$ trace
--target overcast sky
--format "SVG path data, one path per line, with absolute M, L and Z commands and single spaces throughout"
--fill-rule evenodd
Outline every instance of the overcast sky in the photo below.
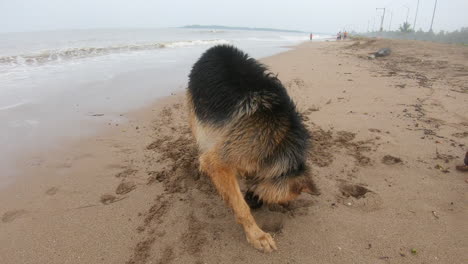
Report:
M 172 27 L 193 24 L 214 24 L 232 26 L 265 27 L 304 30 L 304 31 L 333 33 L 344 28 L 365 31 L 369 22 L 371 30 L 374 25 L 378 28 L 382 11 L 376 11 L 376 7 L 386 7 L 385 30 L 390 26 L 393 30 L 406 19 L 407 10 L 403 5 L 409 6 L 409 22 L 413 24 L 417 0 L 267 0 L 169 0 L 165 1 L 155 0 L 0 0 L 0 32 L 32 31 L 43 30 L 110 27 L 115 28 L 148 27 Z M 453 30 L 468 26 L 468 0 L 439 0 L 434 25 L 434 30 Z M 421 28 L 426 31 L 429 29 L 435 0 L 420 0 L 420 6 L 416 25 L 417 29 Z

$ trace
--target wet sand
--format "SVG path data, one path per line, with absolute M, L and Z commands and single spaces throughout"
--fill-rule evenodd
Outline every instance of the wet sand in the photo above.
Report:
M 468 144 L 468 59 L 468 48 L 463 46 L 394 40 L 361 40 L 345 42 L 304 43 L 292 50 L 262 60 L 279 77 L 296 102 L 314 139 L 314 148 L 310 160 L 313 174 L 322 194 L 316 197 L 305 195 L 287 207 L 269 206 L 254 212 L 254 216 L 261 227 L 274 235 L 279 250 L 271 254 L 258 253 L 246 241 L 242 230 L 207 178 L 197 172 L 197 152 L 188 129 L 183 92 L 163 99 L 146 108 L 123 115 L 129 122 L 109 123 L 100 135 L 68 143 L 55 150 L 26 154 L 16 165 L 21 174 L 17 181 L 0 192 L 0 249 L 1 263 L 347 263 L 465 263 L 467 258 L 468 174 L 454 170 L 456 165 L 462 163 Z M 369 60 L 366 55 L 383 47 L 390 47 L 394 52 L 388 57 Z

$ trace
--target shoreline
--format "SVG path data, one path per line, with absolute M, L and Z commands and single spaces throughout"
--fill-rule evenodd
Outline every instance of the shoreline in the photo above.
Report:
M 339 42 L 305 42 L 290 50 L 261 59 L 283 83 L 303 114 L 316 146 L 310 161 L 314 176 L 323 194 L 318 197 L 303 196 L 288 208 L 263 208 L 253 214 L 263 229 L 275 235 L 280 251 L 269 255 L 257 252 L 246 243 L 240 228 L 207 179 L 197 174 L 196 155 L 185 118 L 184 91 L 159 99 L 143 108 L 124 114 L 128 122 L 104 126 L 97 135 L 66 143 L 57 150 L 38 152 L 16 166 L 24 167 L 23 177 L 0 191 L 0 255 L 5 257 L 5 263 L 242 263 L 248 261 L 259 263 L 306 263 L 312 257 L 322 263 L 385 263 L 390 259 L 395 263 L 429 262 L 460 263 L 466 258 L 463 225 L 467 215 L 467 205 L 465 175 L 453 169 L 468 146 L 468 135 L 464 137 L 468 122 L 460 113 L 468 101 L 468 95 L 462 86 L 468 77 L 451 73 L 456 69 L 467 69 L 468 65 L 450 54 L 460 47 L 428 44 L 420 45 L 421 54 L 414 54 L 414 42 L 383 40 L 363 40 Z M 370 51 L 387 45 L 394 49 L 392 56 L 379 60 L 368 60 L 362 57 Z M 450 169 L 449 174 L 433 167 L 437 165 Z M 446 68 L 434 68 L 440 64 Z
M 37 150 L 42 151 L 73 139 L 95 134 L 95 122 L 98 127 L 101 120 L 119 119 L 119 115 L 149 104 L 157 98 L 169 95 L 178 90 L 183 90 L 190 67 L 203 51 L 211 45 L 229 43 L 240 47 L 255 57 L 264 57 L 286 50 L 281 46 L 297 44 L 307 39 L 307 35 L 295 33 L 274 33 L 245 31 L 215 32 L 204 30 L 166 28 L 138 29 L 110 28 L 106 29 L 71 30 L 7 33 L 0 41 L 0 118 L 3 122 L 3 128 L 0 132 L 0 166 L 3 170 L 0 174 L 0 187 L 14 180 L 12 174 L 16 172 L 16 168 L 10 166 L 14 155 L 20 158 L 26 153 Z

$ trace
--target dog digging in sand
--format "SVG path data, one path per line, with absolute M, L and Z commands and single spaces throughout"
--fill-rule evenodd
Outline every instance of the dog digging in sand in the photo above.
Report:
M 310 144 L 310 137 L 294 104 L 283 85 L 275 76 L 268 72 L 266 67 L 236 48 L 228 45 L 220 45 L 208 49 L 194 65 L 189 76 L 189 82 L 187 94 L 191 128 L 199 149 L 200 170 L 209 176 L 222 197 L 233 210 L 238 222 L 243 226 L 248 242 L 257 249 L 268 252 L 278 249 L 271 235 L 261 230 L 255 222 L 250 210 L 260 207 L 264 203 L 271 204 L 276 203 L 285 204 L 294 199 L 303 192 L 318 195 L 318 190 L 310 177 L 306 162 Z M 244 199 L 237 180 L 239 176 L 247 177 L 250 183 Z

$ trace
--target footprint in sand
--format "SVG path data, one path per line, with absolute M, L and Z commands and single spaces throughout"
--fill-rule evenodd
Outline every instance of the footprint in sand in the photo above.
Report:
M 130 176 L 132 176 L 138 171 L 133 169 L 128 168 L 123 171 L 115 175 L 116 178 L 122 178 L 124 179 Z
M 4 213 L 1 219 L 1 220 L 3 223 L 7 223 L 11 222 L 20 217 L 28 213 L 28 211 L 24 210 L 12 210 Z
M 45 191 L 45 195 L 46 194 L 51 196 L 54 195 L 58 192 L 59 188 L 55 187 L 52 187 L 50 188 Z
M 343 196 L 344 195 L 346 197 L 351 197 L 349 196 L 359 199 L 365 197 L 366 194 L 371 191 L 365 187 L 364 187 L 360 185 L 346 184 L 342 184 L 339 188 Z
M 86 154 L 81 154 L 76 156 L 73 158 L 75 161 L 83 159 L 90 158 L 94 157 L 94 155 L 89 153 L 84 153 Z
M 455 133 L 451 135 L 458 138 L 464 138 L 468 137 L 468 132 L 467 131 L 460 133 Z
M 100 198 L 100 202 L 105 205 L 108 205 L 122 200 L 127 198 L 126 196 L 118 197 L 115 196 L 111 194 L 102 194 Z
M 55 167 L 58 169 L 67 169 L 72 167 L 72 162 L 68 161 L 67 162 L 61 163 L 56 165 Z
M 174 250 L 171 246 L 166 246 L 164 250 L 161 255 L 162 255 L 160 259 L 157 262 L 157 264 L 164 264 L 172 262 L 176 256 L 175 257 Z
M 105 167 L 111 169 L 125 169 L 126 167 L 125 165 L 119 164 L 109 164 Z M 116 177 L 118 177 L 117 175 Z
M 130 192 L 136 188 L 136 184 L 134 182 L 128 181 L 130 182 L 123 182 L 119 184 L 115 192 L 116 194 L 121 195 L 125 194 Z
M 301 199 L 297 199 L 292 201 L 291 201 L 284 205 L 274 204 L 268 206 L 268 210 L 272 212 L 278 212 L 284 214 L 282 215 L 287 215 L 290 217 L 300 216 L 304 216 L 309 214 L 309 207 L 315 206 L 316 202 L 312 200 Z
M 41 158 L 38 157 L 32 158 L 28 163 L 29 166 L 34 167 L 38 167 L 42 165 L 42 164 L 46 161 Z
M 398 163 L 402 163 L 402 159 L 401 158 L 390 155 L 385 155 L 382 159 L 382 163 L 389 165 L 398 164 Z
M 274 234 L 278 234 L 281 233 L 284 225 L 284 218 L 285 216 L 283 214 L 270 212 L 270 213 L 269 217 L 262 218 L 262 220 L 259 220 L 259 224 L 262 230 L 266 232 Z

